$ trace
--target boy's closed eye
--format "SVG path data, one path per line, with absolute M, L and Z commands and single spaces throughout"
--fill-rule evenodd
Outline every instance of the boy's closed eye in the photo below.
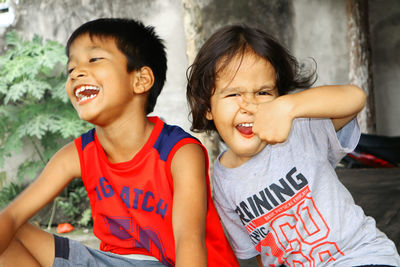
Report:
M 89 63 L 93 63 L 98 61 L 104 59 L 103 57 L 93 57 L 89 59 Z M 70 74 L 74 71 L 75 67 L 69 67 L 71 68 L 67 68 L 68 75 L 69 74 Z
M 89 61 L 91 63 L 104 59 L 103 57 L 92 57 L 94 58 L 90 58 Z

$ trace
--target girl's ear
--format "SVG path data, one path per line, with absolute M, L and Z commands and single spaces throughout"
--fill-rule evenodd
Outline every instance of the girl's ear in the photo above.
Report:
M 211 110 L 207 110 L 206 115 L 206 119 L 211 121 L 212 119 L 213 121 L 213 118 Z
M 142 94 L 147 92 L 151 89 L 154 84 L 154 75 L 150 67 L 146 66 L 145 66 L 140 69 L 141 70 L 135 71 L 133 73 L 133 87 L 134 93 L 138 94 Z

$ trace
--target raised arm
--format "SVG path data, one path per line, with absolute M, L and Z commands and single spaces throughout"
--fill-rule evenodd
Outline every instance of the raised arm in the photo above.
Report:
M 0 213 L 0 255 L 7 248 L 16 233 L 21 226 L 38 211 L 58 195 L 69 182 L 73 179 L 80 176 L 80 171 L 79 158 L 74 144 L 70 143 L 57 152 L 49 162 L 37 179 L 25 190 L 8 206 Z
M 196 144 L 186 144 L 179 149 L 175 154 L 171 164 L 171 172 L 173 177 L 174 187 L 173 214 L 172 220 L 175 242 L 176 262 L 176 266 L 197 266 L 202 267 L 207 266 L 207 262 L 205 240 L 205 230 L 207 203 L 205 173 L 205 157 L 200 146 Z
M 253 113 L 255 118 L 253 132 L 258 135 L 262 139 L 270 143 L 277 143 L 284 142 L 287 138 L 289 134 L 292 122 L 296 118 L 331 118 L 336 130 L 339 130 L 358 114 L 365 105 L 366 96 L 363 90 L 356 86 L 352 85 L 337 85 L 333 86 L 322 86 L 309 89 L 291 94 L 280 96 L 269 102 L 256 105 L 242 102 L 241 107 Z
M 336 130 L 340 129 L 352 119 L 361 111 L 365 104 L 366 99 L 366 95 L 364 91 L 358 87 L 353 85 L 333 85 L 331 86 L 325 86 L 317 87 L 302 91 L 292 95 L 284 96 L 291 99 L 294 118 L 306 117 L 311 118 L 331 118 Z

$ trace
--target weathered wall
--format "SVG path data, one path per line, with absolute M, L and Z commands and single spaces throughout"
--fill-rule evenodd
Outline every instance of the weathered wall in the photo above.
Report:
M 296 57 L 303 59 L 310 57 L 314 58 L 317 64 L 317 70 L 318 76 L 317 85 L 341 83 L 348 83 L 348 74 L 349 70 L 348 63 L 347 31 L 346 14 L 346 0 L 327 0 L 322 2 L 314 0 L 302 0 L 300 1 L 292 1 L 294 6 L 294 17 L 293 24 L 295 35 L 294 33 L 293 51 Z
M 372 51 L 372 64 L 374 80 L 377 132 L 381 134 L 393 136 L 400 136 L 400 41 L 400 1 L 396 0 L 392 0 L 380 1 L 376 0 L 374 1 L 369 1 L 370 32 Z
M 348 75 L 349 69 L 347 34 L 346 0 L 327 0 L 322 2 L 314 0 L 293 1 L 295 17 L 294 16 L 295 38 L 292 46 L 295 55 L 301 58 L 312 56 L 318 64 L 318 79 L 317 84 L 347 83 L 349 79 Z M 400 26 L 400 1 L 394 0 L 381 1 L 377 0 L 369 0 L 370 39 L 372 51 L 372 66 L 374 89 L 377 134 L 395 136 L 400 136 L 400 122 L 399 118 L 400 112 Z
M 198 0 L 199 4 L 202 9 L 203 26 L 204 28 L 206 37 L 210 36 L 215 30 L 228 24 L 237 23 L 243 23 L 261 28 L 273 35 L 287 46 L 289 46 L 292 42 L 292 37 L 294 32 L 293 27 L 293 10 L 292 1 L 288 0 L 271 0 L 267 1 L 261 0 L 233 1 L 222 1 Z

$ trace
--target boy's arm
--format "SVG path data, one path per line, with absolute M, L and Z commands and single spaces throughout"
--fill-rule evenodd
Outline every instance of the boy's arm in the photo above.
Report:
M 186 144 L 179 149 L 175 154 L 171 163 L 171 172 L 173 179 L 174 186 L 173 215 L 172 220 L 175 242 L 176 262 L 176 266 L 207 266 L 207 262 L 205 240 L 205 227 L 206 221 L 207 199 L 205 173 L 205 157 L 202 148 L 196 144 Z
M 48 163 L 38 178 L 25 190 L 9 205 L 4 210 L 0 212 L 0 254 L 7 248 L 20 226 L 21 226 L 38 211 L 58 195 L 69 182 L 73 179 L 80 176 L 80 166 L 78 153 L 75 147 L 74 143 L 70 143 L 58 151 Z
M 246 110 L 250 105 L 255 118 L 253 132 L 258 135 L 262 139 L 270 143 L 277 143 L 284 142 L 288 137 L 292 123 L 295 118 L 331 118 L 336 131 L 340 129 L 352 119 L 361 111 L 365 104 L 366 96 L 363 90 L 356 86 L 350 85 L 339 85 L 337 86 L 322 86 L 309 89 L 295 93 L 281 96 L 269 102 L 257 105 L 251 105 L 246 104 Z

